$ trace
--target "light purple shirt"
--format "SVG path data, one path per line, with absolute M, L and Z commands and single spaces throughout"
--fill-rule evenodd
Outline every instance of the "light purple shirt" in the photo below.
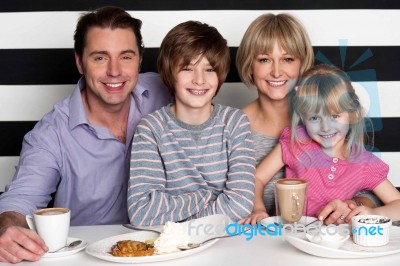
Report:
M 169 103 L 171 99 L 168 90 L 162 83 L 158 74 L 154 73 L 139 74 L 139 81 L 133 92 L 129 116 L 126 143 L 120 142 L 107 128 L 90 124 L 84 109 L 80 92 L 85 86 L 85 80 L 81 78 L 72 94 L 55 105 L 53 110 L 47 114 L 35 125 L 34 129 L 25 135 L 20 158 L 13 181 L 6 188 L 6 192 L 0 196 L 0 213 L 6 211 L 14 211 L 24 215 L 32 213 L 36 209 L 46 207 L 51 199 L 51 194 L 57 190 L 54 199 L 54 206 L 71 208 L 71 225 L 110 224 L 128 223 L 127 204 L 127 185 L 129 177 L 129 163 L 131 155 L 131 145 L 134 132 L 138 123 L 143 116 L 156 110 Z

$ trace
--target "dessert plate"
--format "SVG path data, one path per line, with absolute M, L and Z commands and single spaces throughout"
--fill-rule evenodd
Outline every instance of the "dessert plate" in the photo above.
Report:
M 121 263 L 143 263 L 164 261 L 169 260 L 176 259 L 184 257 L 198 253 L 210 247 L 216 243 L 219 239 L 212 240 L 199 247 L 190 250 L 180 251 L 174 253 L 164 254 L 153 254 L 152 256 L 134 257 L 117 257 L 109 254 L 111 247 L 116 244 L 117 241 L 126 240 L 135 240 L 143 242 L 147 240 L 152 240 L 156 239 L 159 235 L 158 233 L 146 231 L 139 231 L 131 233 L 119 235 L 100 240 L 89 245 L 86 249 L 86 253 L 90 255 L 106 261 Z
M 81 240 L 82 242 L 82 243 L 74 247 L 69 248 L 65 248 L 57 252 L 51 253 L 45 253 L 42 258 L 55 258 L 67 256 L 74 254 L 82 250 L 87 246 L 87 242 L 84 241 L 84 240 L 77 238 L 68 237 L 67 241 L 67 245 L 68 245 L 72 242 L 76 241 L 77 240 Z
M 353 241 L 351 236 L 346 241 L 339 249 L 330 248 L 315 243 L 309 242 L 306 238 L 304 234 L 294 234 L 286 235 L 286 240 L 292 245 L 298 249 L 306 253 L 316 256 L 328 258 L 363 258 L 383 256 L 400 253 L 400 227 L 392 227 L 390 230 L 390 240 L 388 245 L 377 247 L 367 247 L 356 245 Z

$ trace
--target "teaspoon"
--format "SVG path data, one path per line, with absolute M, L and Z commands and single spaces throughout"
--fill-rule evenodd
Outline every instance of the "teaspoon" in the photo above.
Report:
M 54 253 L 58 252 L 63 249 L 66 248 L 70 248 L 80 245 L 82 242 L 82 240 L 78 240 L 71 242 L 69 245 L 62 247 L 59 249 L 55 251 L 49 252 L 47 253 Z

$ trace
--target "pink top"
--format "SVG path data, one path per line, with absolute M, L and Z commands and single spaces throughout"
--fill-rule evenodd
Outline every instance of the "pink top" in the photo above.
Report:
M 290 145 L 291 132 L 289 128 L 285 128 L 279 140 L 282 146 L 283 160 L 286 166 L 286 178 L 303 178 L 309 181 L 307 195 L 308 199 L 307 216 L 316 216 L 318 210 L 323 206 L 335 199 L 339 199 L 343 200 L 350 199 L 358 192 L 362 190 L 372 190 L 387 178 L 389 166 L 370 152 L 364 151 L 361 155 L 357 157 L 352 153 L 347 160 L 331 157 L 323 152 L 320 145 L 312 140 L 308 135 L 304 127 L 298 126 L 298 136 L 302 143 L 296 143 L 293 148 L 297 158 L 293 154 Z

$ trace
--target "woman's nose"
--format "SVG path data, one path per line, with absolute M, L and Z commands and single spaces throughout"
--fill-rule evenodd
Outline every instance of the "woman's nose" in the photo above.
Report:
M 272 64 L 271 75 L 272 77 L 277 78 L 281 76 L 281 67 L 279 62 L 275 62 Z

